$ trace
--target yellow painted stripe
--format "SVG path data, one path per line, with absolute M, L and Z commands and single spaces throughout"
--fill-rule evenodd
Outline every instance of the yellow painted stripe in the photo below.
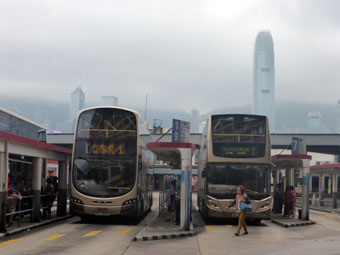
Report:
M 227 228 L 232 228 L 232 225 L 226 225 Z
M 58 235 L 54 235 L 46 238 L 40 241 L 49 241 L 57 239 L 62 237 L 66 235 L 67 234 L 56 234 Z
M 253 137 L 251 136 L 259 137 L 263 137 L 266 135 L 254 134 L 212 134 L 215 136 L 244 136 Z
M 326 219 L 326 217 L 322 216 L 318 216 L 319 219 Z
M 102 232 L 103 231 L 97 230 L 99 231 L 92 231 L 82 236 L 85 237 L 91 237 L 96 235 Z
M 206 226 L 206 228 L 205 226 L 206 230 L 211 231 L 209 230 L 213 230 L 213 226 Z
M 0 247 L 9 245 L 17 242 L 23 240 L 21 239 L 15 239 L 11 240 L 0 243 Z
M 311 221 L 315 221 L 315 219 L 314 218 L 310 218 Z
M 119 233 L 120 234 L 127 233 L 132 230 L 130 229 L 132 228 L 124 228 L 120 230 Z

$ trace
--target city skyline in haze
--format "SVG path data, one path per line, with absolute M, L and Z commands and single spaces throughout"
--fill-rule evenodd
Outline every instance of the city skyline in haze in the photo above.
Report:
M 68 102 L 70 88 L 80 85 L 86 93 L 88 102 L 94 102 L 102 95 L 117 95 L 121 105 L 129 105 L 133 108 L 145 107 L 145 94 L 149 95 L 149 107 L 159 108 L 163 110 L 198 109 L 201 113 L 208 112 L 215 108 L 248 105 L 252 100 L 252 62 L 254 39 L 258 31 L 264 28 L 269 29 L 275 39 L 276 75 L 276 99 L 283 101 L 317 102 L 323 104 L 338 101 L 340 93 L 340 78 L 338 74 L 340 63 L 340 33 L 338 28 L 340 24 L 337 11 L 340 6 L 339 1 L 277 1 L 273 2 L 259 1 L 228 2 L 224 1 L 162 1 L 155 0 L 124 2 L 103 1 L 94 5 L 89 2 L 44 2 L 33 0 L 27 3 L 15 0 L 0 2 L 0 82 L 3 96 L 24 96 L 28 98 L 54 100 L 60 102 Z M 68 8 L 62 8 L 67 4 Z

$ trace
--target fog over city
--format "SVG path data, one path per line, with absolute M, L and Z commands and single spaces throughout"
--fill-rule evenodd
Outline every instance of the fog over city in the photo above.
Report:
M 275 90 L 277 122 L 281 128 L 296 129 L 303 128 L 309 111 L 321 111 L 327 126 L 332 131 L 336 121 L 330 115 L 336 111 L 336 102 L 340 97 L 340 78 L 339 74 L 340 58 L 340 3 L 336 1 L 231 1 L 167 1 L 159 0 L 137 1 L 21 1 L 0 1 L 0 79 L 2 106 L 10 108 L 12 100 L 20 101 L 24 98 L 30 101 L 23 108 L 35 109 L 34 102 L 51 105 L 56 104 L 65 106 L 47 117 L 51 123 L 67 117 L 70 94 L 76 87 L 81 86 L 86 96 L 86 105 L 95 105 L 103 94 L 119 97 L 119 105 L 137 109 L 143 112 L 146 93 L 149 97 L 148 109 L 151 113 L 148 119 L 159 118 L 167 121 L 173 117 L 181 117 L 196 107 L 203 115 L 223 109 L 249 112 L 252 99 L 252 81 L 253 53 L 256 34 L 261 30 L 270 30 L 273 37 L 275 57 Z M 296 109 L 296 104 L 300 109 L 289 119 L 289 109 Z M 33 110 L 22 115 L 34 115 Z M 21 113 L 28 110 L 16 109 Z M 284 112 L 283 117 L 279 119 L 279 114 Z

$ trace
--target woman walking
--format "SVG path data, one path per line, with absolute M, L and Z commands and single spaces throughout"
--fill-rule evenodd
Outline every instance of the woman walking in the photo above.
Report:
M 240 235 L 241 228 L 243 228 L 245 232 L 244 231 L 244 235 L 248 235 L 248 232 L 245 219 L 247 211 L 252 211 L 252 209 L 250 204 L 250 200 L 245 192 L 245 187 L 241 185 L 237 187 L 237 194 L 234 200 L 231 205 L 227 206 L 229 208 L 233 207 L 236 203 L 236 211 L 239 212 L 239 216 L 237 232 L 235 233 L 236 237 Z

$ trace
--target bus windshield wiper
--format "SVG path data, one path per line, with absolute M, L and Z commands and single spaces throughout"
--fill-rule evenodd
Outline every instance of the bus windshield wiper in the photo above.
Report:
M 74 159 L 81 159 L 91 163 L 95 163 L 95 161 L 93 161 L 81 156 L 79 156 Z

